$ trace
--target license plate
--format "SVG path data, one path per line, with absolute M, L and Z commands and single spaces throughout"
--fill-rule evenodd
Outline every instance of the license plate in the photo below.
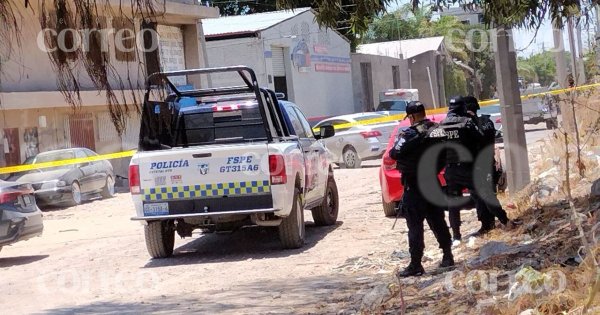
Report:
M 154 203 L 150 204 L 144 204 L 143 209 L 144 215 L 147 216 L 151 216 L 168 215 L 169 213 L 169 208 L 168 203 Z

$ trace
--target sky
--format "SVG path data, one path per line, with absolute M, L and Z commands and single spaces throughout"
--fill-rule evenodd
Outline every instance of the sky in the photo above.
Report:
M 513 31 L 515 46 L 517 50 L 517 54 L 520 56 L 528 56 L 537 53 L 542 52 L 544 48 L 548 50 L 554 46 L 552 28 L 550 21 L 546 20 L 536 34 L 535 31 L 531 31 L 519 29 L 514 29 Z M 398 0 L 397 3 L 389 6 L 388 11 L 392 11 L 405 4 L 411 2 L 408 0 Z M 584 29 L 582 34 L 584 50 L 586 49 L 588 41 L 588 32 Z M 563 31 L 564 46 L 567 51 L 569 51 L 568 39 L 568 35 L 566 30 Z M 591 33 L 593 33 L 593 27 L 591 27 Z

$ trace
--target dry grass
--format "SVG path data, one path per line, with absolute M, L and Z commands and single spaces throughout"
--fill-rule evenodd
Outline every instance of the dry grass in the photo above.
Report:
M 548 284 L 551 289 L 558 286 L 559 275 L 564 275 L 565 285 L 564 290 L 552 290 L 539 294 L 525 294 L 510 302 L 505 295 L 509 289 L 508 276 L 498 281 L 498 293 L 482 292 L 476 294 L 467 290 L 448 292 L 445 288 L 446 275 L 429 276 L 409 284 L 403 284 L 405 291 L 414 297 L 405 299 L 409 313 L 420 314 L 487 314 L 518 315 L 525 310 L 533 309 L 539 314 L 580 314 L 587 301 L 599 270 L 596 261 L 600 260 L 600 244 L 592 239 L 594 226 L 600 225 L 600 200 L 592 200 L 589 196 L 591 183 L 599 177 L 600 131 L 600 92 L 580 97 L 576 100 L 576 111 L 581 143 L 581 164 L 577 163 L 577 149 L 573 135 L 569 133 L 569 144 L 568 153 L 565 147 L 564 130 L 559 129 L 548 139 L 530 150 L 532 166 L 532 183 L 517 194 L 503 197 L 503 204 L 511 205 L 507 209 L 511 218 L 519 218 L 524 223 L 512 232 L 495 231 L 489 235 L 488 240 L 502 241 L 512 245 L 520 245 L 527 239 L 535 245 L 536 249 L 529 253 L 521 253 L 496 259 L 476 268 L 487 273 L 505 273 L 518 270 L 519 266 L 528 265 L 547 275 L 554 275 Z M 581 227 L 592 244 L 591 254 L 581 256 L 582 240 L 574 215 L 582 219 Z M 392 314 L 399 310 L 396 297 L 392 299 L 381 309 L 381 313 Z M 587 314 L 600 314 L 600 294 L 592 304 L 592 310 Z M 573 202 L 569 203 L 565 179 L 568 172 Z M 465 279 L 454 279 L 455 287 L 465 288 Z M 465 266 L 459 266 L 459 271 L 467 274 L 470 270 Z M 584 168 L 584 177 L 579 174 L 580 166 Z M 584 259 L 579 264 L 575 262 L 580 256 Z M 569 165 L 565 165 L 567 154 L 569 154 Z M 600 229 L 596 237 L 600 238 Z

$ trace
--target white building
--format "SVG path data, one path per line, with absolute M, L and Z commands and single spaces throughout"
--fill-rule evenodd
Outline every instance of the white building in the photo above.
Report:
M 311 9 L 305 8 L 292 11 L 281 11 L 203 20 L 203 27 L 207 45 L 208 62 L 211 67 L 218 66 L 247 65 L 255 70 L 260 85 L 285 93 L 288 99 L 299 105 L 310 120 L 318 120 L 320 117 L 352 113 L 354 108 L 351 72 L 350 42 L 336 31 L 326 28 L 320 28 L 316 22 L 314 13 Z M 211 75 L 212 87 L 221 86 L 240 85 L 233 76 Z
M 452 7 L 450 8 L 446 8 L 442 11 L 439 12 L 441 16 L 454 16 L 460 21 L 465 24 L 472 25 L 477 25 L 483 23 L 483 14 L 481 8 L 476 8 L 472 10 L 468 8 L 458 7 Z
M 127 104 L 129 115 L 126 129 L 120 138 L 111 120 L 105 91 L 99 92 L 83 67 L 81 60 L 70 63 L 80 90 L 81 106 L 74 110 L 68 103 L 58 86 L 59 76 L 48 55 L 39 45 L 39 35 L 57 29 L 56 25 L 43 31 L 40 26 L 42 2 L 30 1 L 27 8 L 24 1 L 15 1 L 13 8 L 18 16 L 21 46 L 13 45 L 14 53 L 9 55 L 7 60 L 0 60 L 0 167 L 22 164 L 26 159 L 40 152 L 69 147 L 86 147 L 100 153 L 111 153 L 137 148 L 137 140 L 139 133 L 139 115 L 134 106 L 139 106 L 145 79 L 144 72 L 151 73 L 163 70 L 175 70 L 204 67 L 206 59 L 203 50 L 201 19 L 218 16 L 218 9 L 206 7 L 193 0 L 159 0 L 154 4 L 157 10 L 152 18 L 142 18 L 140 11 L 134 16 L 131 2 L 108 1 L 99 3 L 100 20 L 106 23 L 98 29 L 129 30 L 138 36 L 141 29 L 154 29 L 159 38 L 152 37 L 150 42 L 156 42 L 159 49 L 150 49 L 145 53 L 119 50 L 116 44 L 117 38 L 114 34 L 104 38 L 98 38 L 98 47 L 107 44 L 106 58 L 110 60 L 115 76 L 107 75 L 124 110 Z M 111 160 L 118 175 L 127 176 L 128 159 Z M 63 23 L 51 9 L 47 17 L 51 23 Z M 74 0 L 68 0 L 67 5 L 76 22 Z M 191 81 L 187 84 L 202 86 L 205 82 Z M 121 90 L 117 77 L 122 79 L 123 85 Z M 0 43 L 0 50 L 6 48 L 6 43 Z M 126 16 L 119 14 L 121 8 Z M 142 41 L 141 36 L 135 39 Z

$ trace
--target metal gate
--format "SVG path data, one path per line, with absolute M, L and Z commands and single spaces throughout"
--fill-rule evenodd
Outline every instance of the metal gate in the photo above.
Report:
M 276 77 L 284 77 L 286 76 L 285 67 L 284 48 L 278 47 L 272 47 L 272 58 L 273 76 Z
M 94 119 L 92 113 L 87 113 L 83 114 L 77 114 L 69 116 L 69 126 L 71 143 L 71 147 L 83 147 L 95 151 Z

